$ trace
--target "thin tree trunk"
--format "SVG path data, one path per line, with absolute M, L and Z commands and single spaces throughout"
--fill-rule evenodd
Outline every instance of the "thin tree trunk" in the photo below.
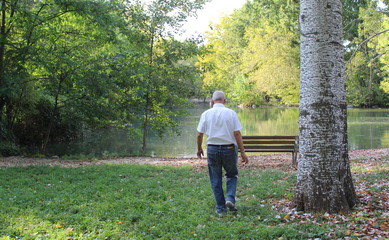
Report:
M 373 96 L 372 86 L 373 84 L 373 69 L 372 62 L 369 67 L 369 80 L 368 97 L 368 106 L 370 107 L 372 106 Z
M 11 33 L 12 27 L 12 23 L 7 27 L 7 13 L 9 19 L 13 18 L 15 13 L 15 9 L 17 9 L 18 1 L 1 1 L 1 11 L 0 40 L 0 88 L 4 93 L 7 86 L 5 77 L 6 69 L 6 42 L 8 38 Z M 7 95 L 1 94 L 0 97 L 0 141 L 4 140 L 9 141 L 14 141 L 13 128 L 13 107 L 12 103 L 10 99 Z
M 146 97 L 145 95 L 146 101 L 144 113 L 143 132 L 143 138 L 141 152 L 145 153 L 147 145 L 148 128 L 149 128 L 150 113 L 151 101 L 150 97 L 151 89 L 152 73 L 152 69 L 154 61 L 153 62 L 154 46 L 154 42 L 155 34 L 153 26 L 151 29 L 150 36 L 151 39 L 149 49 L 149 64 L 148 62 L 149 68 L 148 77 L 147 81 L 146 92 Z
M 344 64 L 343 60 L 341 0 L 302 0 L 300 14 L 301 54 L 300 113 L 299 117 L 300 133 L 300 153 L 295 201 L 298 210 L 320 212 L 347 212 L 356 204 L 357 200 L 352 180 L 348 155 L 347 126 L 344 75 Z
M 143 129 L 143 133 L 142 146 L 141 151 L 143 153 L 145 153 L 147 145 L 148 126 L 148 114 L 147 111 L 144 117 Z
M 4 84 L 4 75 L 5 69 L 4 67 L 5 49 L 6 31 L 6 1 L 2 1 L 1 6 L 1 17 L 2 15 L 1 22 L 0 33 L 0 37 L 2 40 L 0 42 L 0 89 L 5 87 Z M 3 118 L 5 107 L 5 96 L 1 95 L 0 96 L 0 140 L 3 140 L 5 131 L 4 127 Z
M 43 154 L 46 150 L 47 145 L 50 139 L 51 132 L 53 127 L 55 118 L 57 117 L 58 111 L 59 98 L 60 94 L 61 94 L 63 81 L 64 81 L 66 77 L 64 76 L 60 76 L 57 91 L 55 98 L 54 107 L 52 111 L 51 112 L 48 126 L 46 130 L 45 136 L 43 142 L 41 146 L 41 151 Z

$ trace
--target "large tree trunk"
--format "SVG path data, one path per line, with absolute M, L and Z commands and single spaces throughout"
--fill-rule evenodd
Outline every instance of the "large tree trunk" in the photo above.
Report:
M 357 200 L 352 180 L 348 154 L 345 90 L 343 75 L 344 75 L 344 65 L 343 58 L 341 0 L 302 0 L 300 14 L 301 52 L 300 113 L 299 117 L 300 133 L 300 157 L 298 165 L 298 179 L 295 200 L 298 210 L 321 212 L 347 212 L 356 204 Z

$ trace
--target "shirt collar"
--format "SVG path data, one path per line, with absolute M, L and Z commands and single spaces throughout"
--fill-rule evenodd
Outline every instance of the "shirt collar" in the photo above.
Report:
M 224 104 L 220 103 L 216 103 L 212 106 L 215 107 L 224 107 Z

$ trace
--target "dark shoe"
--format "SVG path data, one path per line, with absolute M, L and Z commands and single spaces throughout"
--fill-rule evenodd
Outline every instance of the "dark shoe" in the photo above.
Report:
M 227 201 L 226 204 L 226 206 L 229 210 L 230 211 L 236 212 L 237 210 L 236 206 L 235 205 L 235 204 L 230 201 Z
M 224 209 L 216 209 L 216 214 L 221 215 L 222 215 L 227 211 Z

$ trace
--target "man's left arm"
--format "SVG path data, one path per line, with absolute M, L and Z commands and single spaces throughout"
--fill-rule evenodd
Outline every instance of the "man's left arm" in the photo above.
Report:
M 198 147 L 197 153 L 197 157 L 201 159 L 204 154 L 202 147 L 203 137 L 204 134 L 199 132 L 198 131 L 197 138 L 197 149 Z
M 245 164 L 249 163 L 248 162 L 248 158 L 246 154 L 245 155 L 245 150 L 244 148 L 242 136 L 240 130 L 236 131 L 234 131 L 234 136 L 235 138 L 241 153 L 242 161 Z

